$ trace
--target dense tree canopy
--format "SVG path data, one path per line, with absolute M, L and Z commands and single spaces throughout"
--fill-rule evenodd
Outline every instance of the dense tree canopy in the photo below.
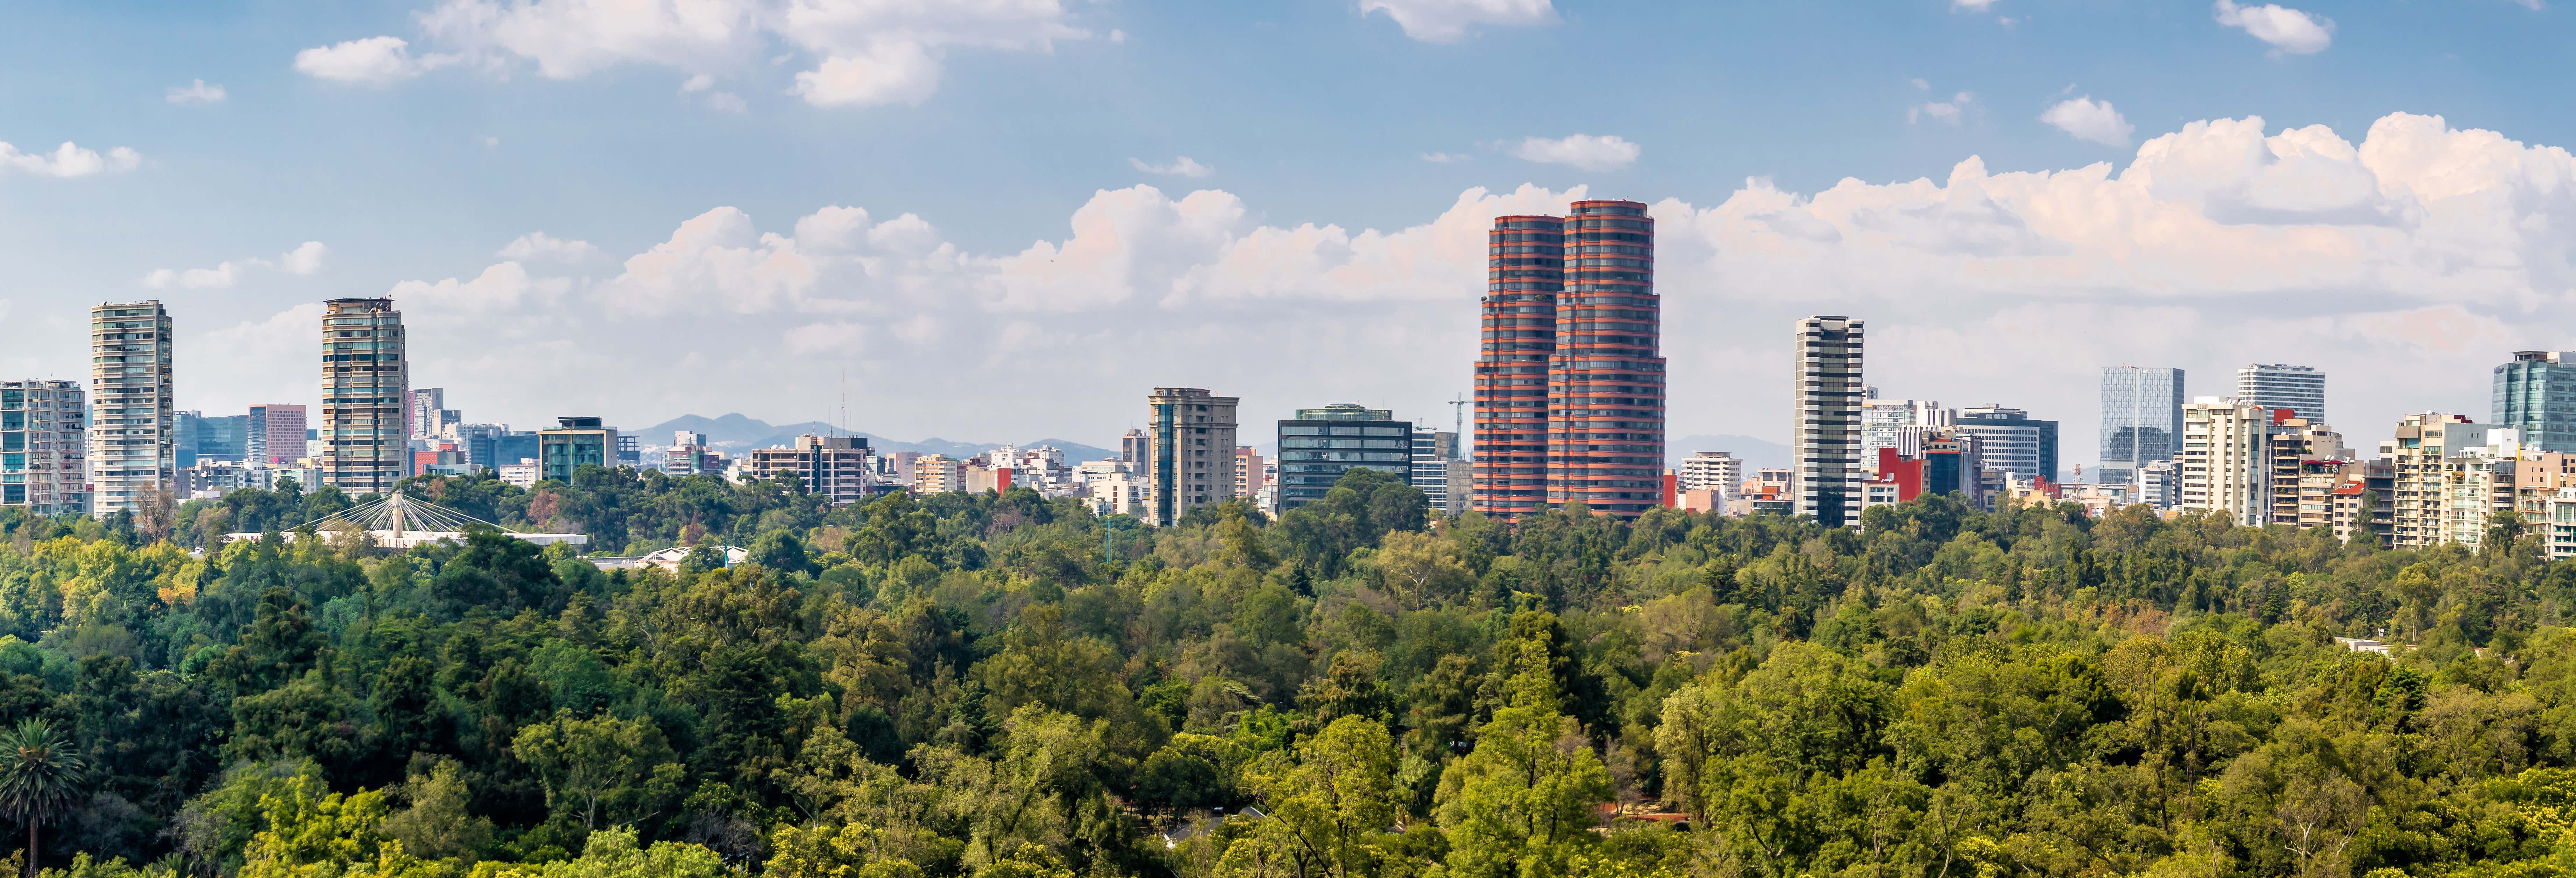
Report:
M 746 564 L 696 552 L 679 569 L 603 572 L 569 552 L 486 533 L 397 553 L 320 536 L 218 543 L 223 532 L 287 532 L 359 499 L 289 486 L 185 504 L 162 542 L 126 519 L 0 517 L 0 727 L 46 729 L 72 792 L 42 817 L 39 865 L 77 874 L 531 876 L 763 874 L 873 878 L 1677 878 L 2112 876 L 2548 876 L 2576 871 L 2576 562 L 2546 562 L 2532 533 L 2501 529 L 2483 550 L 2387 551 L 2308 533 L 2128 510 L 2097 522 L 2068 506 L 1977 512 L 1943 496 L 1869 511 L 1857 533 L 1774 516 L 1732 519 L 1658 510 L 1631 522 L 1556 509 L 1516 524 L 1425 514 L 1420 493 L 1380 473 L 1353 474 L 1323 502 L 1273 519 L 1232 501 L 1160 530 L 1025 491 L 888 498 L 831 510 L 785 486 L 588 469 L 525 491 L 487 479 L 420 479 L 402 489 L 496 522 L 594 534 L 603 553 L 726 543 L 750 550 Z M 0 812 L 0 838 L 25 838 L 35 810 Z M 2334 638 L 2383 638 L 2387 653 L 2352 650 Z

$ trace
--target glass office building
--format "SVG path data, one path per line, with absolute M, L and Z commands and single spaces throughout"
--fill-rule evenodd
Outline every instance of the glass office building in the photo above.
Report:
M 1413 428 L 1411 422 L 1394 420 L 1390 410 L 1370 409 L 1356 404 L 1338 403 L 1317 409 L 1298 409 L 1293 419 L 1278 421 L 1279 461 L 1278 509 L 1283 512 L 1322 500 L 1336 482 L 1352 468 L 1381 469 L 1398 479 L 1411 483 Z
M 2178 368 L 2121 366 L 2102 369 L 2101 401 L 2100 468 L 2093 482 L 2105 484 L 2122 484 L 2132 482 L 2138 469 L 2151 462 L 2170 460 L 2175 456 L 2182 425 L 2181 405 L 2185 399 L 2185 371 Z
M 2514 361 L 2494 368 L 2493 393 L 2493 422 L 2498 426 L 2516 429 L 2526 447 L 2535 447 L 2544 452 L 2576 452 L 2576 363 L 2563 360 L 2565 352 L 2522 351 L 2514 353 Z

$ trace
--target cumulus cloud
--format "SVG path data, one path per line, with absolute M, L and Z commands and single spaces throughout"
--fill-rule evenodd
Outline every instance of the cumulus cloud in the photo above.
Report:
M 1421 153 L 1420 158 L 1424 161 L 1436 163 L 1448 163 L 1473 161 L 1472 155 L 1442 152 Z
M 2214 6 L 2215 19 L 2222 25 L 2239 29 L 2272 46 L 2274 54 L 2312 54 L 2323 51 L 2330 45 L 2335 22 L 2322 16 L 2273 4 L 2257 6 L 2241 6 L 2231 0 L 2217 0 Z
M 27 153 L 6 142 L 0 142 L 0 170 L 14 170 L 34 175 L 66 178 L 88 176 L 104 172 L 132 170 L 141 164 L 141 155 L 127 146 L 113 148 L 103 155 L 96 151 L 80 147 L 67 140 L 51 153 Z
M 1616 170 L 1632 163 L 1641 155 L 1641 147 L 1617 136 L 1597 136 L 1585 134 L 1577 134 L 1557 139 L 1528 137 L 1510 149 L 1512 156 L 1531 162 L 1569 165 L 1583 170 L 1597 172 Z
M 1174 162 L 1162 164 L 1150 164 L 1140 159 L 1131 157 L 1128 162 L 1136 169 L 1150 174 L 1196 178 L 1206 177 L 1214 173 L 1214 169 L 1196 161 L 1187 156 L 1178 156 Z
M 1999 0 L 1952 0 L 1951 7 L 1952 11 L 1985 12 L 1990 10 Z
M 675 222 L 665 239 L 599 271 L 515 258 L 393 288 L 412 332 L 414 382 L 448 387 L 476 419 L 534 419 L 578 406 L 634 428 L 688 412 L 804 421 L 846 384 L 856 425 L 882 435 L 1016 441 L 1053 434 L 1102 446 L 1143 416 L 1142 395 L 1153 385 L 1206 387 L 1245 398 L 1247 424 L 1326 399 L 1358 399 L 1418 418 L 1445 419 L 1444 401 L 1470 384 L 1489 225 L 1495 215 L 1562 212 L 1571 200 L 1608 196 L 1652 201 L 1671 382 L 1699 394 L 1673 412 L 1672 434 L 1741 433 L 1785 442 L 1791 402 L 1779 377 L 1792 319 L 1810 313 L 1849 313 L 1873 324 L 1868 379 L 1890 397 L 2013 404 L 2062 422 L 2065 460 L 2090 462 L 2100 365 L 2171 365 L 2191 370 L 2190 393 L 2230 393 L 2232 368 L 2253 361 L 2311 364 L 2336 376 L 2327 417 L 2354 445 L 2373 445 L 2402 412 L 2438 409 L 2484 418 L 2488 370 L 2512 350 L 2576 348 L 2555 316 L 2576 305 L 2575 156 L 2403 113 L 2348 134 L 2317 126 L 2272 131 L 2260 118 L 2199 121 L 2139 143 L 2129 157 L 2066 169 L 1998 170 L 1970 156 L 1937 178 L 1873 182 L 1848 179 L 1810 193 L 1755 179 L 1711 202 L 1572 188 L 1469 189 L 1391 228 L 1281 223 L 1224 190 L 1104 189 L 1023 246 L 961 247 L 924 216 L 843 205 L 766 218 L 724 206 Z M 287 338 L 295 358 L 290 379 L 310 383 L 311 317 L 284 315 Z M 552 370 L 617 375 L 578 391 L 508 377 Z M 1280 339 L 1295 339 L 1294 369 L 1261 355 Z M 201 347 L 181 353 L 204 363 L 233 354 Z
M 2064 101 L 2051 107 L 2039 119 L 2079 139 L 2116 147 L 2128 146 L 2135 127 L 2124 119 L 2107 100 L 2096 102 L 2087 95 Z
M 1973 107 L 1975 99 L 1972 93 L 1963 91 L 1957 93 L 1947 101 L 1928 102 L 1908 107 L 1907 120 L 1910 124 L 1926 118 L 1934 121 L 1954 125 L 1958 124 L 1967 110 Z
M 314 78 L 371 85 L 381 85 L 419 76 L 431 70 L 455 64 L 459 56 L 434 54 L 413 57 L 407 41 L 393 36 L 379 36 L 301 50 L 294 58 L 294 69 Z
M 253 258 L 224 261 L 210 268 L 178 269 L 157 269 L 144 275 L 139 282 L 145 287 L 155 289 L 219 289 L 234 287 L 254 269 L 275 270 L 294 275 L 311 275 L 319 272 L 329 251 L 325 245 L 317 241 L 308 241 L 273 259 Z
M 438 67 L 461 64 L 502 73 L 530 66 L 544 79 L 573 79 L 628 63 L 669 67 L 691 74 L 683 91 L 706 91 L 716 75 L 753 70 L 765 59 L 808 58 L 813 66 L 796 74 L 790 92 L 817 106 L 918 105 L 938 89 L 946 52 L 957 48 L 1046 52 L 1059 40 L 1086 39 L 1092 33 L 1074 25 L 1061 0 L 1020 0 L 986 3 L 888 2 L 884 0 L 696 0 L 684 3 L 634 3 L 623 0 L 445 0 L 413 16 L 418 29 L 448 53 L 411 57 L 406 40 L 386 35 L 305 50 L 297 56 L 296 69 L 318 77 L 375 84 L 410 78 Z M 741 99 L 710 101 L 718 109 L 736 109 Z
M 1407 36 L 1420 41 L 1440 43 L 1456 42 L 1467 38 L 1477 25 L 1506 26 L 1531 26 L 1555 24 L 1559 20 L 1550 0 L 1361 0 L 1360 10 L 1363 15 L 1382 12 L 1395 21 Z
M 226 99 L 225 88 L 219 84 L 210 85 L 201 79 L 194 79 L 191 85 L 182 87 L 173 87 L 166 90 L 165 98 L 167 102 L 175 104 L 200 103 L 219 103 Z
M 579 264 L 598 258 L 601 254 L 600 249 L 586 241 L 555 238 L 540 230 L 518 237 L 495 253 L 496 256 L 523 261 L 546 261 L 570 264 Z

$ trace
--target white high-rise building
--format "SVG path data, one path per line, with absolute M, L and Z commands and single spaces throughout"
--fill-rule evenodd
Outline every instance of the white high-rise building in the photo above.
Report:
M 2224 511 L 2237 525 L 2258 527 L 2268 522 L 2272 499 L 2272 464 L 2269 440 L 2273 419 L 2271 409 L 2221 397 L 2199 397 L 2183 405 L 2183 433 L 2177 458 L 2179 489 L 2174 507 L 2193 512 Z
M 166 309 L 157 301 L 106 303 L 92 308 L 92 357 L 88 459 L 93 511 L 101 516 L 136 509 L 157 495 L 166 495 L 176 490 L 175 413 L 172 397 L 172 325 Z
M 323 483 L 352 496 L 388 493 L 409 471 L 407 408 L 411 402 L 407 381 L 406 340 L 400 314 L 387 297 L 328 300 L 322 320 L 323 390 L 319 454 L 314 461 Z
M 1731 499 L 1739 492 L 1744 476 L 1743 461 L 1733 456 L 1731 452 L 1715 451 L 1696 451 L 1682 461 L 1676 477 L 1678 491 L 1705 490 L 1719 491 L 1721 498 Z
M 1827 526 L 1858 526 L 1864 476 L 1861 464 L 1864 321 L 1837 316 L 1811 316 L 1797 321 L 1794 328 L 1793 389 L 1793 514 L 1809 516 Z
M 2275 364 L 2249 364 L 2238 371 L 2236 401 L 2268 409 L 2293 409 L 2295 416 L 2315 423 L 2325 423 L 2325 374 L 2310 367 Z
M 2444 522 L 2451 505 L 2450 460 L 2467 455 L 2471 449 L 2487 447 L 2493 425 L 2471 423 L 2467 417 L 2453 414 L 2425 413 L 2403 416 L 2386 451 L 2393 464 L 2392 545 L 2397 548 L 2423 548 L 2443 543 L 2450 534 Z
M 1869 397 L 1862 403 L 1862 428 L 1861 461 L 1863 468 L 1875 470 L 1880 448 L 1897 448 L 1900 454 L 1910 457 L 1921 457 L 1921 440 L 1937 428 L 1949 426 L 1955 421 L 1952 410 L 1944 408 L 1936 401 L 1883 399 L 1876 398 L 1876 388 L 1869 388 Z

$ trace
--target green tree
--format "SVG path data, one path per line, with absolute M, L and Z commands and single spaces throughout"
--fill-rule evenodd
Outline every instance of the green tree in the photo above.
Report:
M 661 765 L 673 763 L 673 754 L 660 730 L 649 724 L 606 716 L 583 720 L 560 714 L 550 721 L 521 728 L 511 746 L 512 754 L 538 772 L 543 781 L 549 808 L 573 810 L 586 829 L 597 829 L 603 808 L 643 801 L 646 786 Z

